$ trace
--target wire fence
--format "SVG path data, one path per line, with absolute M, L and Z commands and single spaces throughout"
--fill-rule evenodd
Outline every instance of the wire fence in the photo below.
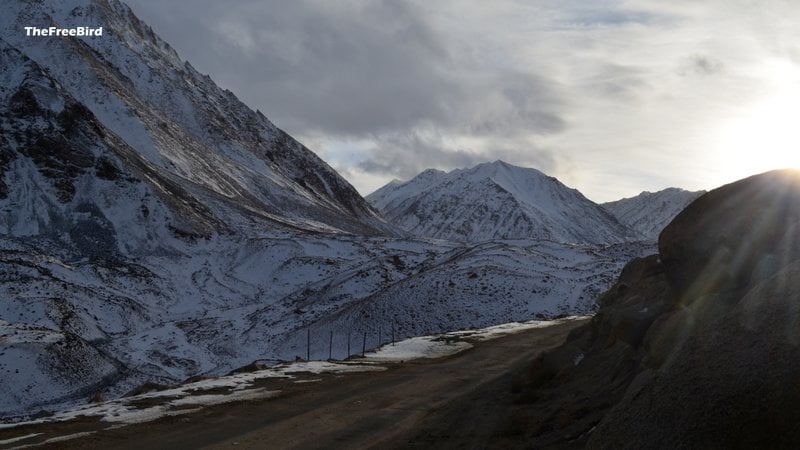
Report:
M 375 350 L 387 344 L 395 345 L 398 339 L 397 326 L 393 320 L 386 331 L 381 325 L 371 333 L 367 331 L 355 331 L 349 330 L 345 333 L 335 333 L 333 329 L 328 331 L 327 335 L 318 333 L 312 334 L 312 328 L 306 328 L 305 343 L 305 361 L 320 360 L 344 360 L 354 357 L 364 357 L 367 353 Z

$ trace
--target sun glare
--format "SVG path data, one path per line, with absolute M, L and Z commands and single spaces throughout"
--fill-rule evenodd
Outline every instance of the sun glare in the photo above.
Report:
M 774 169 L 791 168 L 800 168 L 800 123 L 797 118 L 800 117 L 800 88 L 795 85 L 781 90 L 757 103 L 723 129 L 719 141 L 719 162 L 723 173 L 730 178 L 738 178 Z

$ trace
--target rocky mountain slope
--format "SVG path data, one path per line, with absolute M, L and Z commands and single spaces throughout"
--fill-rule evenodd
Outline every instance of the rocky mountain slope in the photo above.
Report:
M 573 189 L 535 169 L 517 167 L 500 161 L 447 172 L 428 170 L 403 184 L 391 183 L 366 197 L 392 223 L 414 235 L 459 241 L 477 242 L 495 239 L 536 239 L 572 243 L 617 243 L 642 237 L 621 224 L 608 212 Z
M 669 188 L 656 192 L 643 192 L 636 196 L 600 204 L 621 222 L 652 241 L 656 241 L 661 231 L 687 206 L 693 201 L 706 192 L 704 191 L 688 191 L 677 188 Z
M 0 416 L 11 416 L 82 403 L 99 391 L 107 398 L 118 396 L 145 383 L 171 384 L 202 374 L 222 374 L 257 360 L 290 360 L 306 356 L 309 335 L 312 359 L 342 358 L 359 352 L 365 334 L 368 349 L 388 341 L 393 330 L 397 338 L 540 317 L 593 312 L 595 295 L 607 288 L 626 260 L 652 251 L 650 246 L 571 246 L 526 241 L 490 243 L 477 248 L 439 242 L 341 236 L 318 237 L 288 232 L 286 235 L 243 240 L 219 235 L 184 247 L 176 252 L 104 264 L 89 260 L 64 260 L 18 241 L 0 240 L 0 296 L 0 369 L 5 381 L 0 387 Z M 329 334 L 333 332 L 333 348 L 329 350 Z
M 368 335 L 370 347 L 386 339 L 391 328 L 400 336 L 594 310 L 593 295 L 605 289 L 626 260 L 650 251 L 649 245 L 574 245 L 530 240 L 468 245 L 449 242 L 399 238 L 352 187 L 310 151 L 183 61 L 123 4 L 115 0 L 11 0 L 3 3 L 0 19 L 0 331 L 0 416 L 29 414 L 87 400 L 97 392 L 112 398 L 145 383 L 173 383 L 196 375 L 224 373 L 255 360 L 291 359 L 306 355 L 304 338 L 312 337 L 312 359 L 327 359 L 329 332 L 335 331 L 334 356 L 347 356 L 343 332 Z M 21 26 L 104 26 L 103 38 L 25 37 Z M 583 197 L 567 189 L 559 199 L 567 201 Z M 588 241 L 604 242 L 605 234 L 596 233 Z M 603 211 L 593 211 L 603 220 L 614 221 Z M 565 237 L 585 230 L 568 228 Z
M 215 232 L 251 232 L 262 228 L 383 234 L 391 231 L 357 192 L 322 160 L 267 120 L 178 58 L 174 50 L 134 16 L 127 6 L 115 0 L 49 0 L 33 2 L 13 0 L 4 3 L 0 18 L 3 91 L 3 160 L 4 196 L 14 204 L 41 205 L 27 210 L 28 216 L 14 218 L 26 224 L 73 216 L 74 208 L 97 209 L 107 217 L 124 217 L 140 222 L 161 222 L 175 236 L 208 236 Z M 50 27 L 103 26 L 106 32 L 102 37 L 69 38 L 25 36 L 24 26 Z M 42 181 L 40 191 L 27 189 L 9 179 L 15 177 Z M 156 202 L 180 213 L 163 215 Z M 94 201 L 100 198 L 119 200 L 109 207 Z M 145 244 L 139 239 L 127 242 L 131 248 Z M 48 198 L 32 199 L 39 192 L 45 192 Z M 126 210 L 105 214 L 110 207 Z M 136 190 L 122 195 L 114 189 Z M 116 222 L 115 230 L 123 231 L 124 225 Z
M 659 254 L 629 263 L 614 286 L 601 299 L 601 308 L 590 324 L 572 334 L 563 346 L 539 358 L 531 369 L 531 378 L 517 400 L 526 405 L 516 407 L 513 435 L 527 446 L 557 448 L 700 448 L 792 448 L 800 444 L 800 433 L 795 425 L 800 418 L 800 392 L 797 381 L 800 365 L 797 355 L 800 281 L 800 174 L 796 171 L 773 171 L 712 190 L 691 204 L 666 227 L 659 237 Z

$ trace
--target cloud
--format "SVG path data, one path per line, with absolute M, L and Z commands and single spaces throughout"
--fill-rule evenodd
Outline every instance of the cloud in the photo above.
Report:
M 181 19 L 172 19 L 169 27 L 156 27 L 173 36 L 196 66 L 209 71 L 224 85 L 232 88 L 251 105 L 257 104 L 267 115 L 290 130 L 317 131 L 342 134 L 357 134 L 411 126 L 424 120 L 441 120 L 448 116 L 447 100 L 459 95 L 460 85 L 449 83 L 445 72 L 448 56 L 435 34 L 411 3 L 387 1 L 353 1 L 331 2 L 314 0 L 282 1 L 245 0 L 234 2 L 197 0 L 192 7 L 180 10 L 171 2 L 135 1 L 131 4 L 151 13 L 156 20 L 164 15 L 160 11 L 165 10 Z M 199 42 L 197 34 L 206 38 Z
M 488 48 L 478 48 L 469 36 L 454 36 L 433 23 L 435 15 L 423 2 L 369 1 L 351 0 L 338 2 L 316 0 L 280 1 L 245 0 L 234 2 L 194 0 L 191 7 L 153 0 L 130 0 L 131 6 L 200 70 L 210 72 L 214 79 L 293 134 L 315 142 L 320 135 L 347 140 L 371 138 L 375 144 L 365 150 L 371 158 L 361 164 L 362 169 L 390 174 L 398 172 L 388 161 L 403 158 L 377 153 L 425 151 L 424 164 L 446 168 L 481 162 L 483 147 L 457 148 L 414 138 L 431 129 L 457 137 L 480 136 L 490 140 L 499 136 L 559 133 L 566 129 L 558 83 L 534 71 L 499 66 L 484 59 Z
M 381 173 L 404 179 L 411 178 L 423 170 L 433 167 L 446 169 L 470 167 L 480 163 L 499 159 L 516 164 L 538 167 L 545 171 L 555 170 L 557 164 L 556 157 L 550 151 L 533 147 L 523 139 L 518 140 L 506 139 L 496 143 L 493 148 L 480 151 L 471 150 L 448 144 L 441 136 L 412 133 L 397 133 L 390 135 L 385 135 L 376 140 L 375 146 L 369 149 L 366 159 L 355 164 L 359 170 L 366 173 Z
M 692 75 L 699 76 L 705 76 L 714 75 L 722 72 L 724 66 L 722 62 L 711 57 L 704 55 L 695 54 L 687 57 L 679 69 L 678 73 L 683 76 L 688 76 Z
M 128 0 L 129 4 L 191 63 L 302 141 L 315 144 L 314 149 L 366 193 L 381 181 L 396 177 L 407 178 L 428 167 L 450 169 L 498 159 L 542 169 L 600 201 L 674 185 L 691 189 L 708 188 L 731 179 L 731 171 L 720 170 L 732 159 L 720 134 L 739 129 L 753 106 L 786 95 L 800 76 L 800 28 L 800 4 L 777 0 L 757 4 L 746 0 L 721 0 L 658 2 L 647 0 L 603 0 L 583 2 L 508 0 L 406 0 L 292 0 L 189 0 L 182 2 Z M 752 157 L 745 154 L 735 158 L 744 161 Z
M 402 131 L 421 125 L 470 128 L 477 132 L 517 129 L 522 125 L 545 133 L 564 129 L 565 121 L 559 116 L 558 103 L 546 79 L 535 74 L 510 71 L 495 72 L 493 67 L 476 70 L 477 61 L 454 61 L 449 50 L 456 47 L 430 25 L 427 12 L 412 2 L 399 2 L 387 0 L 330 2 L 318 0 L 277 1 L 247 0 L 232 2 L 196 0 L 192 8 L 180 9 L 172 2 L 149 0 L 131 0 L 131 4 L 144 15 L 156 21 L 156 29 L 166 35 L 199 69 L 210 71 L 215 79 L 236 92 L 251 105 L 256 105 L 277 123 L 297 133 L 321 132 L 346 136 Z M 168 25 L 158 26 L 164 16 L 172 16 Z M 474 66 L 468 71 L 463 70 L 467 64 Z M 195 36 L 208 36 L 200 42 Z

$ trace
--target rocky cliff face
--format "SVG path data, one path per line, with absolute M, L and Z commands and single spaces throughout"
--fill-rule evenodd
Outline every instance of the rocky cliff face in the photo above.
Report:
M 535 169 L 518 167 L 499 161 L 477 165 L 472 168 L 447 172 L 427 170 L 406 183 L 391 183 L 366 197 L 394 224 L 414 235 L 459 241 L 477 242 L 495 239 L 536 239 L 570 243 L 616 243 L 643 238 L 639 234 L 620 223 L 609 213 L 577 191 Z
M 800 225 L 800 173 L 792 171 L 776 171 L 752 177 L 711 191 L 690 205 L 659 236 L 659 254 L 629 263 L 613 288 L 601 298 L 601 309 L 589 325 L 573 333 L 562 347 L 538 359 L 532 368 L 530 381 L 519 399 L 529 405 L 517 409 L 518 434 L 530 445 L 568 447 L 583 445 L 593 448 L 719 448 L 794 447 L 800 444 L 800 433 L 795 425 L 800 418 L 800 360 L 796 357 L 800 338 L 800 244 L 797 238 Z

